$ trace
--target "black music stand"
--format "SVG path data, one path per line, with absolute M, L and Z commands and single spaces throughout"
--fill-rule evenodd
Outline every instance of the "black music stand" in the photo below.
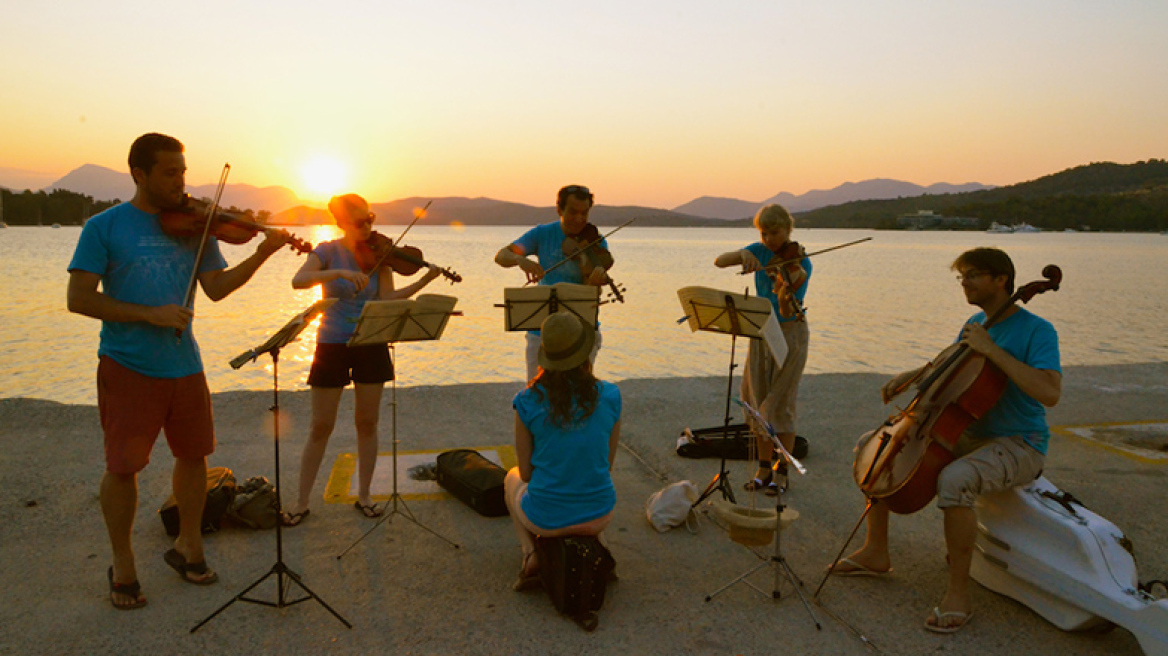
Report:
M 765 338 L 772 348 L 783 352 L 774 354 L 781 364 L 786 352 L 786 344 L 778 327 L 773 318 L 773 310 L 768 300 L 760 297 L 750 297 L 747 292 L 736 294 L 703 287 L 686 287 L 678 290 L 678 295 L 691 330 L 730 334 L 732 339 L 723 426 L 697 430 L 698 434 L 710 436 L 720 433 L 727 440 L 737 429 L 731 427 L 731 416 L 730 412 L 735 364 L 736 339 L 740 335 L 754 339 Z M 695 508 L 716 491 L 720 491 L 726 500 L 735 503 L 735 498 L 726 468 L 726 457 L 722 456 L 718 473 L 691 507 Z M 778 331 L 776 343 L 774 333 L 765 333 L 772 330 Z M 773 330 L 768 323 L 774 323 Z
M 712 593 L 706 596 L 705 601 L 709 602 L 717 595 L 739 582 L 744 583 L 764 596 L 768 596 L 775 601 L 781 600 L 781 577 L 785 577 L 792 585 L 818 630 L 823 629 L 802 590 L 804 584 L 793 572 L 781 551 L 781 533 L 783 529 L 783 516 L 786 506 L 783 501 L 783 488 L 779 487 L 776 497 L 776 517 L 774 531 L 774 550 L 772 556 Z M 753 408 L 741 400 L 735 401 L 764 429 L 776 448 L 777 457 L 772 467 L 777 471 L 780 465 L 787 463 L 800 474 L 806 474 L 806 468 L 785 449 L 771 425 Z M 774 579 L 772 591 L 768 593 L 755 585 L 747 578 L 756 572 L 769 566 L 774 568 Z
M 281 609 L 312 598 L 347 627 L 352 628 L 351 624 L 305 585 L 298 574 L 287 567 L 283 560 L 282 543 L 282 521 L 276 521 L 276 562 L 269 571 L 191 629 L 193 633 L 238 600 Z M 326 299 L 318 302 L 295 317 L 263 344 L 242 354 L 231 361 L 231 366 L 236 369 L 266 353 L 271 353 L 273 365 L 273 405 L 269 408 L 273 415 L 273 434 L 275 465 L 276 509 L 278 515 L 282 513 L 280 473 L 280 443 L 278 385 L 278 363 L 280 349 L 294 340 L 315 317 L 334 303 L 337 299 Z M 274 574 L 277 582 L 277 598 L 276 602 L 246 597 L 249 592 Z M 290 601 L 286 598 L 294 582 L 306 595 Z
M 349 346 L 387 344 L 396 369 L 395 344 L 399 342 L 436 340 L 441 337 L 450 316 L 461 313 L 453 311 L 457 297 L 426 294 L 410 299 L 366 302 L 358 321 L 357 328 L 349 342 Z M 391 384 L 392 468 L 392 494 L 385 504 L 381 518 L 337 557 L 341 558 L 372 532 L 395 515 L 399 515 L 448 543 L 455 548 L 461 548 L 458 544 L 419 522 L 407 505 L 398 490 L 397 381 L 396 372 Z
M 577 316 L 586 324 L 596 326 L 600 302 L 600 288 L 596 286 L 568 283 L 555 283 L 557 284 L 504 289 L 504 303 L 495 306 L 505 308 L 505 330 L 509 332 L 538 330 L 546 318 L 551 314 L 561 311 L 567 311 Z

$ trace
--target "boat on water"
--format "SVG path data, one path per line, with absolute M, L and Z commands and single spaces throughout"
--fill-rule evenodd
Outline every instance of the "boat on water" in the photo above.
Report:
M 61 227 L 61 224 L 57 223 L 53 223 L 51 227 L 55 229 L 57 229 Z
M 986 232 L 989 233 L 1010 233 L 1014 232 L 1014 228 L 1011 226 L 1000 224 L 994 221 Z
M 1012 232 L 1017 233 L 1036 233 L 1041 232 L 1041 229 L 1031 225 L 1024 222 L 1023 223 L 1017 224 L 1013 226 Z

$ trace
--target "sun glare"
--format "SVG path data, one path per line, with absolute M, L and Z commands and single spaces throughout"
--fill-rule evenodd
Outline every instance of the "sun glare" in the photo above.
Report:
M 330 196 L 338 193 L 347 182 L 345 166 L 339 161 L 330 157 L 318 156 L 305 163 L 301 169 L 301 178 L 308 192 L 322 196 Z

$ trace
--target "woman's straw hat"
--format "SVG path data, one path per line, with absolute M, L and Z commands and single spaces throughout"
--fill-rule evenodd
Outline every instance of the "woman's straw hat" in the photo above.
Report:
M 549 315 L 541 325 L 541 344 L 538 355 L 538 362 L 541 367 L 550 371 L 565 371 L 573 369 L 587 360 L 591 353 L 596 340 L 595 329 L 584 322 L 574 314 L 567 312 L 559 312 Z

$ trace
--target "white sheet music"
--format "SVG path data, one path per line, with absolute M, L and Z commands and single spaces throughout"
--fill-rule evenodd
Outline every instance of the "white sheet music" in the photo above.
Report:
M 760 331 L 762 337 L 765 341 L 775 359 L 777 365 L 780 369 L 788 353 L 788 346 L 786 342 L 785 337 L 777 318 L 772 311 Z
M 392 342 L 432 340 L 440 337 L 458 299 L 452 296 L 423 294 L 411 299 L 372 301 L 366 303 L 358 320 L 358 328 L 349 342 L 349 346 Z

